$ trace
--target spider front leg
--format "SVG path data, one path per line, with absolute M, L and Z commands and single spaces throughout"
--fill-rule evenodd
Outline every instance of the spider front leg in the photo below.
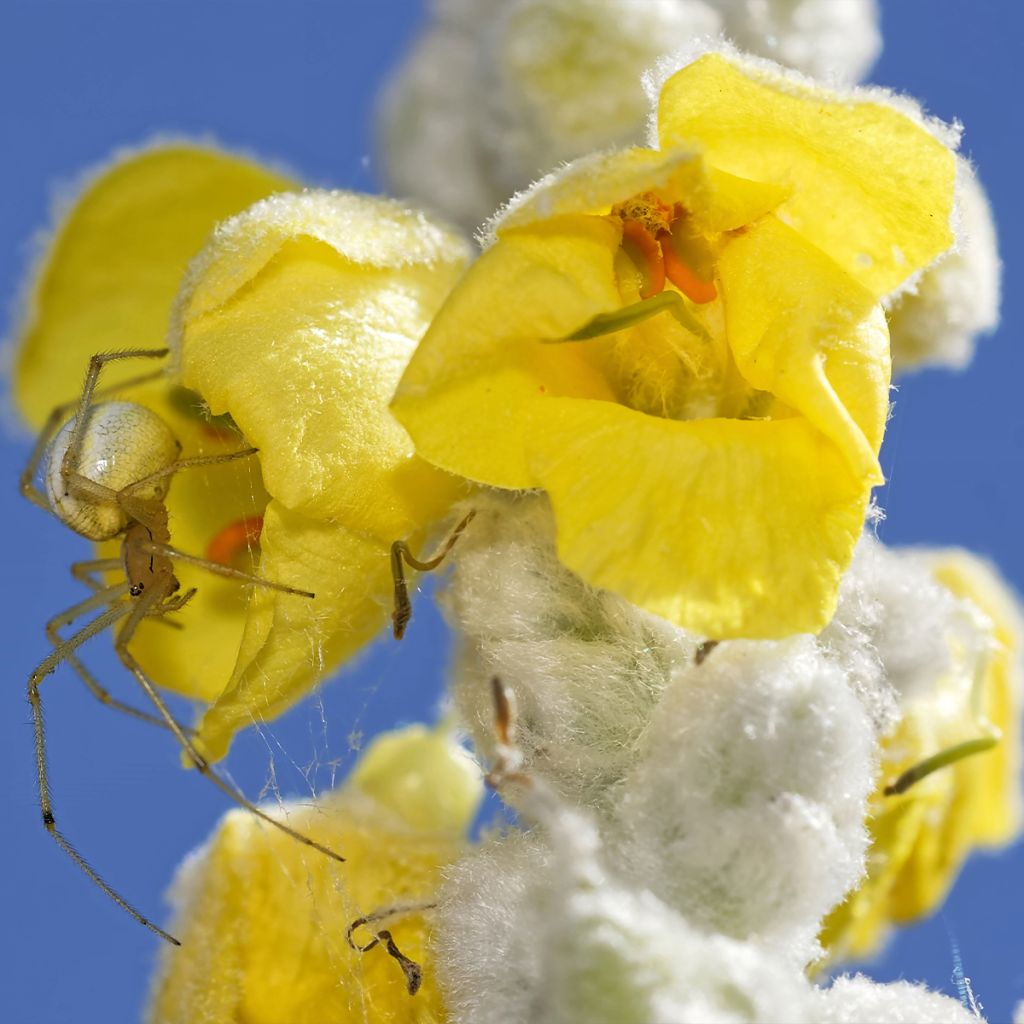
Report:
M 155 685 L 127 647 L 140 623 L 150 612 L 152 608 L 171 595 L 167 588 L 156 587 L 147 591 L 136 601 L 130 614 L 119 630 L 115 642 L 115 649 L 122 662 L 134 676 L 169 728 L 196 769 L 235 803 L 292 838 L 339 862 L 346 859 L 328 847 L 297 831 L 272 816 L 250 801 L 216 772 L 171 715 Z
M 471 511 L 458 523 L 440 550 L 432 559 L 420 560 L 413 556 L 405 541 L 395 541 L 391 548 L 391 566 L 394 588 L 392 619 L 393 625 L 393 635 L 396 640 L 401 640 L 411 618 L 412 610 L 405 570 L 403 562 L 411 567 L 420 571 L 431 571 L 440 565 L 476 514 L 475 509 Z
M 84 584 L 94 591 L 105 589 L 106 584 L 96 578 L 95 574 L 100 573 L 121 570 L 122 564 L 120 558 L 100 558 L 85 560 L 74 563 L 70 566 L 71 575 L 78 581 Z
M 106 895 L 141 924 L 171 944 L 181 945 L 176 939 L 138 911 L 100 876 L 62 833 L 57 828 L 49 782 L 43 711 L 40 690 L 41 683 L 63 661 L 88 639 L 115 624 L 131 612 L 131 606 L 126 603 L 118 603 L 94 619 L 67 640 L 63 641 L 33 670 L 28 680 L 28 697 L 33 717 L 38 793 L 44 827 L 57 844 Z

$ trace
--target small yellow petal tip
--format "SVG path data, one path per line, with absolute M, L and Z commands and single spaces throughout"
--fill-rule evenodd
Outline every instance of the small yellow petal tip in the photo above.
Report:
M 964 632 L 949 630 L 947 658 L 949 669 L 926 690 L 903 698 L 899 725 L 883 740 L 880 775 L 867 822 L 872 840 L 864 882 L 826 919 L 821 939 L 829 962 L 869 957 L 881 948 L 894 926 L 906 924 L 937 911 L 972 851 L 1001 846 L 1018 836 L 1021 826 L 1020 768 L 1021 764 L 1021 717 L 1024 677 L 1022 666 L 1022 611 L 1019 602 L 992 566 L 967 551 L 954 549 L 917 552 L 935 580 L 961 602 Z M 967 754 L 899 792 L 893 792 L 893 780 L 903 780 L 905 771 L 943 753 L 959 749 Z

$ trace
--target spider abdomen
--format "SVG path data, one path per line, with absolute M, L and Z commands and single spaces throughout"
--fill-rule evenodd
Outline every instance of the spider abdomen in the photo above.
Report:
M 109 499 L 74 493 L 62 470 L 64 456 L 71 442 L 76 420 L 72 419 L 62 427 L 49 448 L 44 475 L 46 495 L 52 509 L 59 518 L 78 533 L 92 540 L 106 540 L 123 531 L 131 518 L 116 493 L 172 464 L 178 457 L 180 446 L 170 429 L 158 415 L 137 403 L 110 400 L 90 407 L 75 471 L 81 476 L 114 492 Z M 171 477 L 167 476 L 133 492 L 132 498 L 162 501 L 167 492 Z

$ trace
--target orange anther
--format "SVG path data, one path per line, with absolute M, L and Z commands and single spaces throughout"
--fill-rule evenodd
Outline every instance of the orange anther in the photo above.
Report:
M 642 273 L 644 280 L 640 293 L 642 300 L 658 294 L 665 288 L 665 268 L 663 251 L 657 240 L 643 224 L 636 220 L 627 219 L 622 221 L 622 246 Z
M 208 560 L 227 566 L 233 567 L 243 551 L 259 543 L 263 525 L 263 515 L 256 515 L 231 522 L 224 527 L 211 539 L 206 548 L 205 555 Z
M 713 282 L 701 280 L 694 272 L 679 256 L 673 247 L 670 233 L 664 230 L 658 236 L 663 256 L 664 273 L 675 286 L 694 303 L 701 304 L 713 301 L 717 296 L 717 289 Z

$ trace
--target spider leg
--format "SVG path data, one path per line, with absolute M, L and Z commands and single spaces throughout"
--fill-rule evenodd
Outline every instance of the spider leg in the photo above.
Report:
M 440 565 L 476 514 L 475 510 L 471 510 L 455 527 L 438 553 L 430 560 L 420 560 L 413 555 L 405 541 L 395 541 L 391 548 L 391 567 L 394 585 L 394 593 L 392 619 L 393 623 L 393 635 L 396 640 L 401 640 L 412 614 L 412 610 L 403 562 L 411 567 L 420 571 L 429 571 Z
M 111 605 L 129 592 L 129 585 L 125 582 L 97 590 L 91 595 L 48 620 L 47 631 L 68 625 L 82 615 L 104 605 Z M 59 638 L 55 648 L 59 647 L 64 641 Z
M 204 569 L 214 574 L 259 586 L 309 598 L 316 597 L 313 593 L 262 578 L 200 557 L 185 553 L 167 545 L 150 541 L 140 543 L 140 548 L 152 554 L 164 556 L 174 561 L 178 561 Z
M 157 481 L 173 475 L 181 470 L 224 463 L 250 457 L 259 451 L 251 447 L 234 452 L 209 456 L 200 456 L 178 460 L 126 486 L 119 492 L 120 496 L 129 498 L 138 490 L 146 487 Z
M 51 790 L 49 784 L 44 721 L 39 684 L 88 639 L 113 625 L 131 612 L 131 606 L 126 603 L 119 603 L 94 619 L 68 639 L 59 643 L 50 654 L 32 672 L 28 681 L 28 696 L 33 719 L 39 803 L 44 827 L 57 844 L 108 897 L 140 923 L 170 943 L 180 945 L 176 939 L 138 911 L 123 897 L 105 882 L 56 826 Z
M 61 471 L 65 479 L 79 475 L 75 472 L 78 462 L 87 423 L 86 413 L 93 401 L 99 376 L 103 368 L 107 363 L 122 359 L 137 358 L 164 358 L 170 350 L 165 349 L 133 349 L 110 353 L 101 353 L 93 355 L 90 360 L 82 393 L 79 400 L 74 429 L 68 447 L 63 455 Z
M 165 728 L 166 724 L 162 719 L 119 701 L 100 685 L 75 654 L 69 650 L 65 652 L 64 659 L 79 676 L 91 693 L 98 701 L 106 706 L 143 721 Z M 65 641 L 58 631 L 60 627 L 66 625 L 87 611 L 104 603 L 108 604 L 122 596 L 126 591 L 126 585 L 108 588 L 98 591 L 91 597 L 81 602 L 52 618 L 46 624 L 46 634 L 52 646 L 57 650 Z
M 121 559 L 117 558 L 103 558 L 86 560 L 74 563 L 70 567 L 71 574 L 78 581 L 96 591 L 103 589 L 106 585 L 95 578 L 94 574 L 104 572 L 123 569 Z
M 311 838 L 291 828 L 250 801 L 236 788 L 219 775 L 199 752 L 192 741 L 173 718 L 154 684 L 128 649 L 128 644 L 139 624 L 146 615 L 148 606 L 167 596 L 160 588 L 153 588 L 138 599 L 133 610 L 118 632 L 115 642 L 115 649 L 123 663 L 132 673 L 156 708 L 196 769 L 235 803 L 292 838 L 340 862 L 344 862 L 345 858 Z

